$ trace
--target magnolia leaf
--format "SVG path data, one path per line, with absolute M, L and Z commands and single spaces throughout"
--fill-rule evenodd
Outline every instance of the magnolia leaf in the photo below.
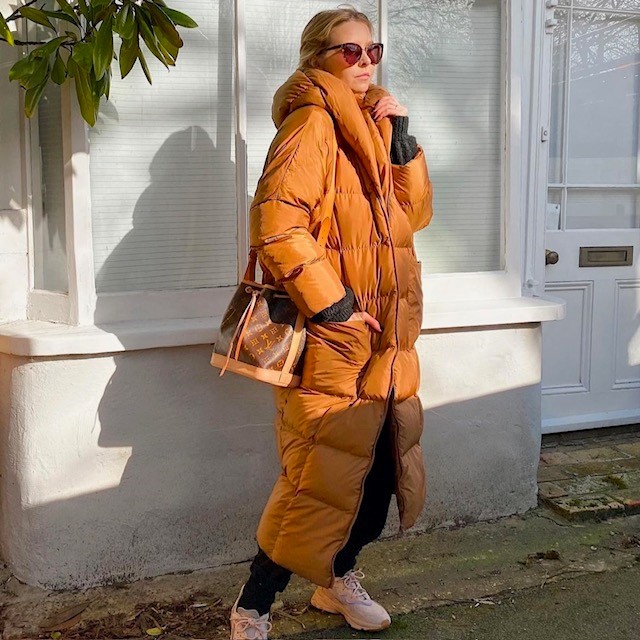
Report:
M 73 60 L 87 72 L 90 70 L 93 64 L 93 53 L 95 42 L 92 40 L 88 40 L 83 42 L 79 42 L 74 45 L 72 56 Z
M 123 8 L 117 13 L 116 20 L 117 31 L 123 39 L 132 39 L 136 34 L 137 29 L 134 12 L 131 4 L 125 4 Z
M 185 14 L 179 11 L 165 7 L 164 10 L 168 17 L 176 24 L 188 28 L 194 28 L 198 26 L 196 22 L 192 18 Z
M 42 10 L 48 17 L 68 22 L 76 26 L 80 26 L 79 21 L 74 16 L 73 18 L 66 13 L 62 11 L 52 11 Z
M 80 13 L 88 20 L 86 21 L 92 22 L 91 17 L 92 19 L 91 9 L 86 0 L 78 0 L 78 6 Z
M 119 65 L 121 73 L 121 78 L 126 77 L 131 70 L 136 61 L 139 49 L 139 45 L 137 37 L 130 40 L 127 39 L 123 40 L 120 48 L 119 59 Z
M 109 15 L 102 23 L 98 31 L 93 49 L 93 66 L 95 73 L 97 79 L 102 78 L 105 72 L 110 66 L 113 59 L 113 16 Z
M 67 0 L 56 0 L 56 2 L 60 7 L 62 11 L 70 17 L 74 19 L 78 25 L 80 24 L 76 14 L 71 6 Z
M 64 83 L 66 76 L 66 67 L 64 62 L 61 57 L 58 51 L 51 71 L 51 79 L 55 84 L 60 85 Z
M 24 100 L 25 108 L 25 113 L 27 117 L 31 118 L 39 102 L 43 92 L 47 84 L 49 69 L 47 65 L 47 73 L 41 83 L 33 87 L 27 89 Z
M 48 58 L 33 58 L 35 63 L 33 70 L 28 76 L 23 76 L 20 80 L 20 85 L 26 89 L 32 89 L 47 81 L 50 71 L 50 67 Z
M 148 20 L 147 16 L 143 14 L 142 10 L 139 9 L 135 11 L 137 25 L 145 43 L 153 55 L 160 60 L 165 67 L 169 68 L 164 55 L 158 46 L 158 42 L 153 30 L 147 21 Z
M 148 66 L 145 58 L 141 50 L 139 48 L 138 51 L 138 58 L 143 69 L 145 75 L 149 84 L 152 84 L 152 80 Z
M 31 75 L 36 67 L 37 61 L 30 56 L 26 56 L 21 59 L 12 66 L 9 71 L 9 80 L 11 81 Z
M 68 61 L 68 67 L 74 78 L 76 93 L 81 112 L 84 119 L 90 126 L 94 126 L 97 118 L 97 111 L 94 98 L 94 95 L 89 82 L 89 75 L 87 71 L 76 63 L 72 56 Z
M 173 23 L 162 9 L 153 3 L 144 1 L 142 6 L 146 8 L 151 16 L 152 22 L 160 28 L 161 32 L 171 44 L 178 48 L 180 48 L 183 44 L 183 42 Z
M 33 50 L 30 55 L 31 55 L 35 58 L 48 57 L 57 51 L 62 43 L 68 40 L 68 36 L 60 36 L 53 39 L 47 43 Z
M 0 37 L 5 39 L 9 45 L 14 46 L 15 42 L 14 41 L 14 37 L 4 17 L 0 14 Z
M 32 21 L 47 27 L 55 31 L 57 31 L 50 21 L 47 15 L 40 9 L 32 7 L 22 7 L 19 11 L 22 16 Z

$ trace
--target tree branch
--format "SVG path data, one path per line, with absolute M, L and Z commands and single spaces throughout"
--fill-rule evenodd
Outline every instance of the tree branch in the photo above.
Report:
M 12 13 L 9 17 L 5 18 L 6 21 L 15 20 L 22 17 L 20 14 L 20 9 L 27 7 L 33 4 L 39 0 L 29 0 L 29 1 L 22 5 Z

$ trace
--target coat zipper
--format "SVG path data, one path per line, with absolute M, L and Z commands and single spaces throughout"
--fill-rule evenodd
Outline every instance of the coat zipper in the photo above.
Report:
M 360 489 L 360 495 L 357 506 L 350 524 L 342 546 L 336 551 L 332 558 L 331 565 L 332 582 L 335 581 L 334 563 L 338 553 L 345 547 L 357 518 L 363 498 L 365 480 L 372 467 L 376 449 L 376 446 L 389 410 L 389 406 L 392 395 L 395 399 L 394 384 L 394 366 L 398 351 L 399 342 L 397 321 L 399 310 L 399 286 L 395 254 L 391 232 L 389 217 L 389 194 L 386 201 L 386 210 L 382 198 L 378 197 L 380 204 L 383 205 L 383 212 L 386 212 L 385 220 L 390 243 L 394 269 L 394 276 L 396 284 L 396 309 L 395 313 L 396 319 L 394 331 L 395 332 L 396 348 L 391 364 L 391 375 L 390 388 L 385 401 L 385 407 L 382 421 L 379 425 L 374 443 L 372 456 L 370 458 L 367 470 L 363 477 Z M 398 487 L 399 473 L 399 465 L 397 441 L 397 435 L 393 439 L 394 452 L 396 472 L 396 491 Z M 398 495 L 396 492 L 396 497 L 398 500 Z

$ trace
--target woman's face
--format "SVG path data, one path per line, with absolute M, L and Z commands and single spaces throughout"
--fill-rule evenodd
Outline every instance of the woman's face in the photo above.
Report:
M 330 40 L 327 46 L 337 45 L 349 42 L 359 44 L 363 50 L 362 58 L 354 65 L 350 66 L 345 60 L 340 49 L 333 49 L 320 54 L 319 59 L 320 68 L 340 78 L 357 94 L 364 95 L 368 90 L 375 67 L 371 62 L 365 50 L 368 45 L 372 44 L 372 35 L 367 24 L 357 21 L 348 21 L 337 26 L 331 31 Z

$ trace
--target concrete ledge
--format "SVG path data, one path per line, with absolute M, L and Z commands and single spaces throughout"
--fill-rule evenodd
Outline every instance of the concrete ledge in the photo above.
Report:
M 154 348 L 215 343 L 222 316 L 200 318 L 117 322 L 96 326 L 72 326 L 59 323 L 31 320 L 21 320 L 0 324 L 0 353 L 37 357 L 107 353 Z M 424 316 L 422 328 L 424 332 L 439 329 L 535 323 L 563 319 L 565 311 L 564 303 L 559 300 L 528 297 L 492 300 L 439 302 L 433 303 L 425 302 Z

